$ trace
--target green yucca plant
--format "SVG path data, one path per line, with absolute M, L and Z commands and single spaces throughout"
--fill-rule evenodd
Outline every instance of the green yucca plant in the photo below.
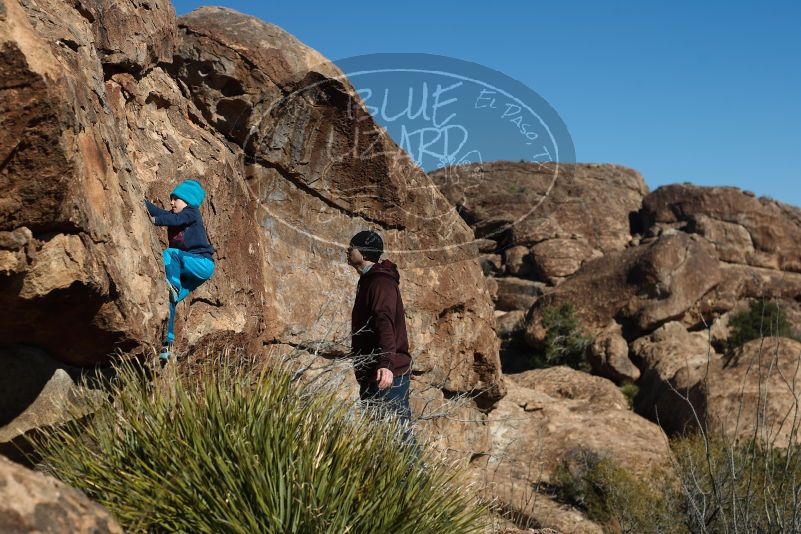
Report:
M 227 367 L 189 377 L 163 377 L 151 382 L 129 364 L 121 367 L 107 397 L 95 402 L 94 414 L 47 431 L 33 441 L 36 452 L 41 455 L 40 468 L 82 491 L 111 511 L 126 529 L 133 532 L 352 533 L 370 532 L 415 533 L 479 532 L 485 527 L 486 509 L 462 486 L 459 471 L 400 442 L 401 426 L 392 420 L 375 418 L 337 399 L 334 394 L 311 389 L 293 381 L 290 373 L 276 367 L 255 375 Z

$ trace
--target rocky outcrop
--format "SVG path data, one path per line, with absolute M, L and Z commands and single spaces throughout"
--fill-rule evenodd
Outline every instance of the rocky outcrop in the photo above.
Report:
M 593 256 L 624 248 L 631 239 L 629 216 L 640 209 L 642 198 L 649 192 L 642 178 L 636 171 L 617 165 L 575 164 L 544 164 L 499 161 L 444 168 L 431 173 L 433 180 L 474 229 L 477 238 L 489 237 L 505 247 L 521 246 L 529 248 L 555 241 L 554 248 L 561 248 L 567 262 L 573 265 L 572 270 L 565 265 L 549 265 L 553 255 L 530 252 L 532 263 L 540 276 L 559 278 L 573 273 L 585 261 Z
M 801 443 L 801 436 L 798 431 L 799 405 L 800 394 L 797 385 L 801 376 L 801 342 L 784 338 L 765 338 L 751 341 L 742 346 L 729 357 L 714 361 L 706 381 L 706 414 L 708 426 L 731 440 L 744 440 L 757 439 L 760 443 L 785 448 L 790 442 Z
M 473 394 L 472 411 L 487 410 L 504 395 L 492 305 L 475 248 L 445 249 L 455 239 L 469 244 L 473 234 L 421 171 L 372 120 L 352 86 L 332 63 L 278 27 L 229 10 L 207 7 L 176 20 L 170 2 L 159 0 L 122 4 L 97 0 L 70 5 L 54 1 L 2 0 L 0 19 L 0 112 L 4 126 L 0 136 L 0 338 L 6 345 L 34 345 L 62 364 L 92 366 L 114 357 L 152 351 L 161 338 L 168 309 L 160 253 L 165 244 L 163 231 L 150 224 L 142 202 L 145 197 L 164 203 L 170 190 L 183 178 L 200 178 L 209 194 L 201 209 L 217 254 L 215 276 L 178 307 L 178 350 L 236 345 L 258 354 L 275 343 L 296 346 L 323 338 L 346 341 L 357 274 L 344 263 L 349 236 L 369 226 L 383 234 L 387 256 L 399 265 L 416 375 L 450 394 Z M 368 155 L 353 146 L 372 147 Z
M 702 187 L 686 184 L 677 184 L 659 188 L 645 198 L 639 218 L 646 235 L 657 235 L 666 231 L 678 230 L 702 236 L 713 246 L 721 264 L 722 282 L 697 305 L 693 315 L 712 318 L 729 311 L 746 299 L 767 298 L 782 301 L 786 306 L 794 308 L 801 297 L 801 258 L 795 244 L 801 236 L 801 209 L 766 198 L 758 198 L 752 193 L 732 187 Z M 794 321 L 796 328 L 801 327 L 801 322 Z
M 539 299 L 528 315 L 526 337 L 534 347 L 540 344 L 545 332 L 539 325 L 541 314 L 537 311 L 544 307 L 568 303 L 573 306 L 583 325 L 594 333 L 607 329 L 614 322 L 623 325 L 625 337 L 629 339 L 636 338 L 671 320 L 681 317 L 721 280 L 718 262 L 710 245 L 702 238 L 681 233 L 673 233 L 644 244 L 608 255 L 588 263 L 577 273 L 545 296 Z
M 689 332 L 679 323 L 672 321 L 649 336 L 637 340 L 631 345 L 635 360 L 643 370 L 639 393 L 635 400 L 635 411 L 658 423 L 671 435 L 682 435 L 700 428 L 731 440 L 759 438 L 763 443 L 784 447 L 792 440 L 801 441 L 793 427 L 799 408 L 799 395 L 796 386 L 801 358 L 801 342 L 784 338 L 768 338 L 752 340 L 725 357 L 714 350 L 709 332 Z
M 549 289 L 572 276 L 591 260 L 624 249 L 638 231 L 636 215 L 648 190 L 639 173 L 621 166 L 590 164 L 548 164 L 498 161 L 442 168 L 429 174 L 435 183 L 474 231 L 485 273 L 489 276 L 495 309 L 502 311 L 528 311 Z M 514 371 L 526 365 L 530 355 L 518 331 L 503 338 L 501 347 L 504 369 Z
M 588 260 L 625 247 L 633 237 L 629 218 L 640 209 L 642 200 L 648 191 L 643 179 L 637 172 L 621 166 L 590 164 L 541 164 L 498 161 L 445 168 L 431 173 L 432 179 L 473 228 L 477 238 L 492 238 L 505 252 L 505 261 L 509 274 L 554 283 L 574 273 Z
M 635 399 L 634 407 L 636 412 L 659 424 L 669 434 L 675 436 L 682 435 L 706 424 L 707 402 L 705 382 L 712 379 L 710 371 L 722 358 L 711 345 L 707 332 L 688 332 L 680 322 L 670 322 L 649 335 L 636 340 L 631 347 L 632 357 L 642 370 L 642 376 L 639 385 L 639 393 Z
M 801 256 L 797 244 L 801 238 L 801 209 L 766 198 L 757 198 L 751 193 L 732 187 L 703 187 L 686 184 L 676 184 L 659 188 L 645 198 L 641 212 L 642 224 L 647 231 L 654 233 L 666 227 L 677 227 L 687 232 L 702 235 L 713 244 L 721 260 L 758 267 L 793 272 L 801 272 Z
M 123 532 L 111 515 L 104 509 L 91 501 L 82 493 L 65 485 L 53 478 L 31 471 L 0 456 L 0 531 L 8 533 L 61 532 L 96 534 L 110 534 Z
M 58 424 L 74 416 L 84 415 L 86 407 L 85 401 L 102 394 L 99 390 L 91 389 L 93 382 L 82 380 L 88 378 L 83 369 L 68 366 L 55 360 L 38 348 L 22 346 L 16 346 L 8 348 L 0 347 L 0 391 L 3 395 L 0 399 L 0 443 L 9 442 L 31 430 Z
M 677 184 L 659 188 L 645 198 L 639 219 L 645 235 L 656 235 L 677 230 L 702 236 L 713 246 L 720 261 L 721 283 L 697 303 L 683 322 L 688 326 L 704 326 L 692 321 L 702 316 L 707 324 L 749 299 L 765 298 L 780 302 L 787 308 L 790 321 L 796 329 L 801 329 L 798 310 L 801 299 L 801 274 L 799 270 L 799 254 L 795 245 L 801 235 L 801 209 L 766 198 L 758 198 L 752 193 L 732 187 L 703 187 L 686 184 Z
M 566 532 L 601 532 L 600 528 L 574 511 L 551 502 L 546 491 L 538 493 L 537 488 L 544 490 L 552 483 L 555 471 L 569 450 L 582 447 L 613 460 L 634 474 L 644 474 L 656 467 L 665 467 L 670 460 L 667 439 L 658 426 L 643 419 L 629 410 L 627 401 L 618 388 L 608 380 L 563 367 L 529 371 L 509 377 L 507 395 L 489 415 L 487 422 L 490 435 L 490 448 L 487 455 L 476 457 L 472 463 L 503 505 L 540 525 L 554 528 Z

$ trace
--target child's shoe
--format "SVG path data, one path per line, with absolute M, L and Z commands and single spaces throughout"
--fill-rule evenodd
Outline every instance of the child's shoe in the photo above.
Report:
M 161 350 L 159 356 L 160 359 L 163 364 L 166 364 L 169 360 L 171 356 L 171 347 L 168 345 L 164 345 Z

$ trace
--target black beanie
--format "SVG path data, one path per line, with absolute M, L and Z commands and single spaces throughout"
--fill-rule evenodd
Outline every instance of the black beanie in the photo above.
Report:
M 377 262 L 383 252 L 383 242 L 379 234 L 372 231 L 366 230 L 358 233 L 351 238 L 350 245 L 354 248 L 360 251 L 364 259 L 373 262 Z

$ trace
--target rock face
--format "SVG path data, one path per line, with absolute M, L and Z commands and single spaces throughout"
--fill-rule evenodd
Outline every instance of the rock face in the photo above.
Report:
M 32 347 L 17 346 L 10 348 L 0 348 L 0 389 L 3 393 L 0 403 L 0 443 L 8 442 L 33 429 L 58 424 L 77 414 L 81 414 L 81 406 L 76 403 L 76 399 L 90 397 L 101 392 L 88 389 L 88 384 L 80 384 L 83 370 L 65 365 L 53 359 L 41 350 Z
M 165 300 L 157 284 L 152 283 L 160 273 L 154 257 L 156 237 L 140 207 L 144 192 L 137 182 L 120 127 L 110 109 L 95 31 L 99 31 L 97 14 L 110 5 L 109 18 L 120 22 L 127 7 L 115 2 L 87 2 L 93 7 L 83 12 L 59 2 L 20 3 L 15 0 L 4 0 L 0 23 L 0 113 L 4 126 L 0 135 L 0 228 L 4 275 L 0 279 L 0 337 L 4 342 L 36 344 L 68 364 L 90 363 L 115 349 L 132 350 L 139 340 L 156 338 Z M 156 10 L 166 14 L 120 39 L 120 48 L 109 42 L 122 36 L 104 39 L 115 65 L 124 64 L 141 72 L 153 68 L 156 58 L 144 51 L 171 48 L 174 20 L 171 6 Z
M 596 333 L 607 328 L 611 323 L 616 322 L 624 326 L 629 337 L 637 337 L 671 320 L 682 317 L 693 305 L 720 281 L 719 265 L 711 246 L 701 238 L 681 233 L 673 233 L 644 244 L 611 254 L 588 263 L 577 273 L 538 301 L 528 316 L 527 337 L 535 347 L 543 333 L 538 326 L 540 315 L 537 309 L 568 303 L 572 304 L 585 327 Z
M 648 190 L 643 179 L 636 171 L 617 165 L 573 164 L 548 165 L 499 161 L 446 168 L 431 173 L 433 180 L 474 229 L 477 237 L 489 237 L 497 241 L 501 248 L 507 248 L 506 264 L 511 274 L 553 283 L 576 272 L 585 261 L 612 251 L 623 249 L 631 239 L 630 216 L 638 211 Z M 526 264 L 525 270 L 521 273 L 521 264 Z
M 541 525 L 567 532 L 601 532 L 600 528 L 570 510 L 556 505 L 544 494 L 538 494 L 535 488 L 544 487 L 553 480 L 554 472 L 568 451 L 577 447 L 583 447 L 613 460 L 635 474 L 646 474 L 651 468 L 667 465 L 669 457 L 667 439 L 658 426 L 643 419 L 630 411 L 626 400 L 618 388 L 608 380 L 563 367 L 529 371 L 509 377 L 507 395 L 490 414 L 488 420 L 491 444 L 489 456 L 475 459 L 472 466 L 481 469 L 485 481 L 504 505 Z
M 786 447 L 791 440 L 797 443 L 801 442 L 796 423 L 799 409 L 799 393 L 796 385 L 801 377 L 801 342 L 783 338 L 764 338 L 749 342 L 734 352 L 730 358 L 721 358 L 714 362 L 706 382 L 707 424 L 729 438 L 747 440 L 756 436 L 761 442 L 780 447 Z
M 3 121 L 0 143 L 0 340 L 9 345 L 34 344 L 62 364 L 87 366 L 108 361 L 116 353 L 151 352 L 162 336 L 168 306 L 160 253 L 165 244 L 164 230 L 151 226 L 142 199 L 165 203 L 172 188 L 183 178 L 200 178 L 209 195 L 201 208 L 216 255 L 215 276 L 179 305 L 176 329 L 180 351 L 235 344 L 257 353 L 272 344 L 298 345 L 313 340 L 347 337 L 357 274 L 344 263 L 347 240 L 358 231 L 370 227 L 382 232 L 387 257 L 398 263 L 416 376 L 450 393 L 478 393 L 471 411 L 486 410 L 503 396 L 492 303 L 474 248 L 439 253 L 454 239 L 469 243 L 472 233 L 420 169 L 373 123 L 354 89 L 333 64 L 280 28 L 229 10 L 205 7 L 177 20 L 167 0 L 126 3 L 97 0 L 68 5 L 57 1 L 2 0 L 0 14 L 0 115 Z M 362 144 L 374 151 L 360 158 Z
M 94 534 L 117 533 L 122 534 L 122 530 L 106 510 L 91 501 L 80 492 L 63 484 L 55 479 L 26 469 L 0 456 L 0 531 L 10 533 L 45 532 L 68 532 Z
M 635 399 L 634 408 L 640 414 L 658 423 L 670 435 L 681 435 L 706 423 L 707 399 L 704 381 L 712 379 L 710 372 L 722 358 L 711 345 L 706 332 L 689 333 L 681 323 L 671 321 L 649 335 L 636 340 L 631 347 L 632 356 L 642 370 L 642 377 L 639 383 L 640 391 Z
M 549 288 L 572 276 L 591 260 L 625 248 L 639 229 L 631 226 L 648 190 L 639 173 L 621 166 L 590 164 L 542 164 L 498 161 L 445 168 L 430 173 L 432 179 L 474 231 L 483 255 L 485 270 L 496 289 L 492 293 L 496 309 L 503 311 L 528 311 Z M 501 350 L 505 370 L 515 370 L 525 365 L 530 355 L 521 336 L 516 333 L 503 340 Z
M 659 188 L 645 199 L 642 210 L 643 225 L 650 229 L 668 226 L 677 226 L 688 232 L 702 235 L 714 245 L 721 260 L 764 268 L 801 273 L 801 256 L 797 244 L 801 238 L 801 209 L 764 198 L 757 198 L 752 194 L 733 187 L 704 187 L 677 184 Z

